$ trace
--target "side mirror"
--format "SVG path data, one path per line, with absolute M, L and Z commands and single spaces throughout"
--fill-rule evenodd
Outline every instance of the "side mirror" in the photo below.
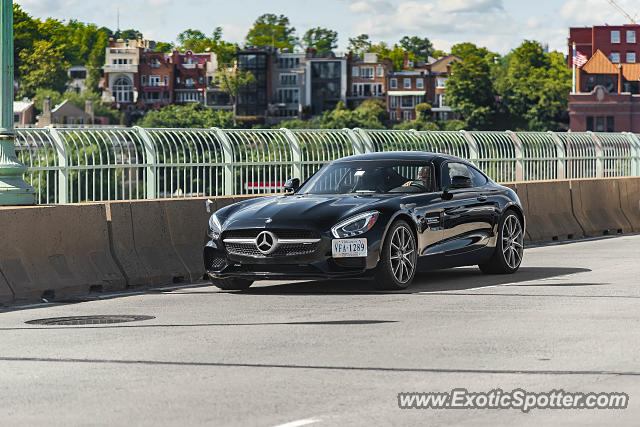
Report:
M 471 178 L 466 176 L 453 176 L 450 185 L 444 189 L 442 197 L 448 199 L 450 195 L 449 191 L 452 189 L 466 188 L 470 188 L 473 186 Z
M 297 191 L 300 186 L 300 179 L 298 178 L 292 178 L 287 180 L 284 186 L 284 189 L 286 193 L 293 193 Z
M 472 186 L 472 181 L 470 177 L 464 176 L 453 176 L 451 184 L 449 188 L 471 188 Z

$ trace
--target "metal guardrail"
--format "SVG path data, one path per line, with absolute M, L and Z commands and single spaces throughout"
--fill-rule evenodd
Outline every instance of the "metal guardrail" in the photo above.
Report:
M 287 130 L 159 129 L 106 127 L 98 128 L 60 128 L 16 129 L 16 149 L 19 160 L 27 166 L 26 180 L 37 189 L 37 203 L 61 203 L 95 201 L 264 193 L 280 191 L 287 177 L 307 178 L 324 164 L 347 155 L 382 151 L 415 150 L 448 153 L 468 159 L 476 164 L 498 182 L 640 175 L 640 137 L 630 133 L 592 133 L 437 131 L 402 131 L 349 129 L 333 130 Z

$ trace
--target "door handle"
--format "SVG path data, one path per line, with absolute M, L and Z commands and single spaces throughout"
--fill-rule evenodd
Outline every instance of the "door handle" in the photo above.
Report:
M 482 201 L 483 202 L 487 200 L 487 196 L 485 195 L 479 195 L 477 198 L 478 201 Z

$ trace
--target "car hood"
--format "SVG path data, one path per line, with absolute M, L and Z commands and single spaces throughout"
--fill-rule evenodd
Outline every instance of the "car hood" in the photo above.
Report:
M 397 195 L 306 195 L 296 195 L 261 197 L 232 205 L 224 209 L 220 214 L 224 230 L 244 228 L 297 228 L 323 230 L 328 230 L 340 220 L 361 212 L 375 209 Z

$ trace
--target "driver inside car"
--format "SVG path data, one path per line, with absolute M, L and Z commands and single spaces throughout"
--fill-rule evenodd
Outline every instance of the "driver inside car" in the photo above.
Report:
M 410 180 L 403 184 L 403 187 L 407 187 L 412 185 L 424 187 L 425 191 L 431 191 L 432 185 L 432 179 L 431 168 L 428 166 L 423 166 L 420 170 L 418 174 L 417 180 Z

